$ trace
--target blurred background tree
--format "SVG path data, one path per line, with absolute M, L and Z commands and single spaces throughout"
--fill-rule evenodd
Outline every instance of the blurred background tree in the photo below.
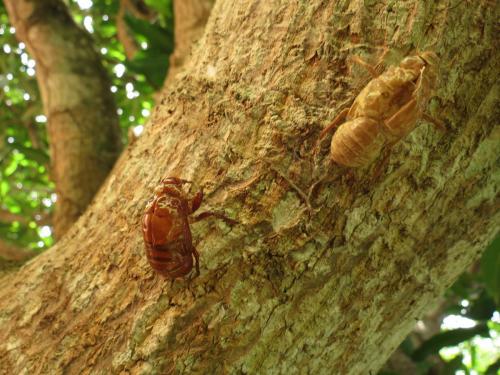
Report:
M 0 2 L 0 48 L 4 51 L 0 56 L 0 208 L 0 270 L 9 270 L 51 246 L 55 242 L 53 218 L 57 197 L 55 184 L 50 174 L 51 162 L 47 132 L 47 120 L 36 79 L 36 61 L 29 55 L 25 43 L 17 41 L 15 28 L 11 25 L 4 2 Z M 147 0 L 143 1 L 123 0 L 73 0 L 64 2 L 74 21 L 89 34 L 110 82 L 110 90 L 113 95 L 123 145 L 133 141 L 141 132 L 157 99 L 155 95 L 164 84 L 171 62 L 175 70 L 182 64 L 190 45 L 189 41 L 200 36 L 213 1 L 199 1 L 198 14 L 187 17 L 186 13 L 191 12 L 187 2 L 172 4 L 172 0 Z M 500 302 L 500 236 L 485 251 L 481 261 L 461 278 L 448 292 L 439 305 L 429 309 L 428 315 L 417 322 L 416 327 L 388 362 L 383 374 L 500 374 L 500 316 L 498 307 Z M 182 16 L 175 38 L 177 47 L 172 59 L 170 55 L 174 52 L 174 4 L 177 16 Z M 197 24 L 196 29 L 188 24 Z M 204 22 L 193 22 L 200 19 Z
M 1 178 L 0 195 L 2 203 L 0 220 L 0 235 L 6 249 L 15 246 L 40 252 L 54 243 L 52 216 L 57 197 L 54 184 L 50 178 L 50 158 L 46 127 L 47 117 L 44 113 L 40 94 L 35 77 L 36 61 L 27 54 L 25 43 L 17 41 L 15 28 L 11 26 L 5 6 L 2 1 L 1 8 L 0 42 L 3 50 L 0 60 L 0 82 L 2 99 L 0 113 L 2 124 L 0 131 L 1 152 L 0 157 Z M 125 144 L 140 132 L 154 105 L 154 94 L 161 86 L 168 70 L 169 56 L 173 49 L 173 28 L 172 5 L 169 1 L 150 1 L 147 9 L 149 20 L 136 17 L 137 12 L 132 7 L 133 3 L 107 0 L 94 3 L 90 1 L 72 1 L 67 3 L 75 22 L 90 34 L 111 82 L 110 90 L 114 98 L 121 131 L 121 141 Z M 124 45 L 117 37 L 117 25 L 125 29 L 129 46 L 132 41 L 136 47 L 135 53 L 127 59 Z M 130 4 L 125 12 L 121 3 Z M 143 9 L 146 5 L 141 2 Z

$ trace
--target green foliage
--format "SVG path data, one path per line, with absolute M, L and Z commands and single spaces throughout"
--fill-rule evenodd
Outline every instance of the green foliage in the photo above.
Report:
M 173 25 L 169 23 L 168 27 L 163 27 L 158 24 L 152 24 L 147 21 L 132 17 L 130 14 L 126 14 L 125 20 L 132 31 L 139 40 L 143 38 L 148 46 L 148 48 L 137 53 L 132 60 L 127 62 L 127 67 L 133 72 L 144 75 L 149 83 L 156 88 L 161 87 L 168 71 L 168 59 L 174 48 L 173 31 Z
M 164 22 L 168 25 L 173 25 L 173 12 L 171 0 L 145 0 L 146 5 L 150 8 L 153 9 L 159 14 L 163 17 Z
M 441 349 L 445 347 L 458 345 L 458 344 L 470 339 L 477 335 L 488 336 L 488 328 L 485 323 L 472 328 L 461 328 L 438 333 L 425 342 L 412 354 L 412 358 L 416 361 L 420 361 L 424 359 L 429 355 L 437 353 Z
M 4 50 L 0 57 L 0 213 L 0 239 L 22 247 L 41 249 L 51 246 L 53 242 L 50 220 L 54 204 L 57 198 L 49 175 L 50 167 L 49 147 L 46 134 L 46 122 L 35 76 L 35 63 L 28 54 L 23 44 L 17 41 L 14 30 L 10 25 L 4 3 L 0 0 L 0 49 Z M 106 0 L 94 1 L 89 9 L 81 9 L 76 0 L 66 2 L 76 22 L 91 32 L 97 50 L 101 52 L 102 60 L 111 80 L 124 141 L 127 142 L 128 129 L 143 125 L 149 115 L 154 103 L 153 95 L 161 86 L 168 70 L 168 58 L 173 49 L 173 15 L 171 0 L 150 0 L 146 2 L 149 9 L 156 12 L 152 22 L 137 19 L 127 14 L 127 20 L 130 30 L 137 43 L 143 47 L 132 61 L 127 61 L 123 47 L 117 40 L 116 17 L 119 7 L 119 0 Z
M 485 285 L 487 291 L 491 295 L 495 302 L 497 306 L 500 305 L 500 236 L 498 236 L 486 250 L 482 258 L 481 263 L 481 278 Z
M 486 375 L 495 375 L 499 373 L 500 371 L 500 357 L 496 362 L 492 364 L 486 369 L 485 374 Z
M 151 22 L 134 18 L 131 14 L 126 15 L 129 31 L 141 48 L 133 60 L 127 60 L 124 49 L 117 37 L 116 18 L 119 7 L 119 0 L 109 0 L 93 1 L 93 7 L 82 11 L 77 5 L 77 1 L 73 0 L 70 4 L 70 8 L 74 17 L 82 26 L 86 25 L 85 19 L 89 16 L 92 20 L 93 36 L 97 49 L 101 51 L 104 66 L 108 71 L 112 81 L 112 88 L 118 108 L 118 112 L 123 133 L 123 141 L 127 141 L 128 128 L 144 124 L 154 103 L 154 94 L 161 86 L 168 70 L 169 56 L 173 49 L 173 33 L 172 0 L 152 0 L 148 3 L 155 4 L 149 10 L 161 9 Z M 130 23 L 141 27 L 130 27 Z
M 39 235 L 45 223 L 50 216 L 53 199 L 53 185 L 49 182 L 48 169 L 49 159 L 47 142 L 41 104 L 33 69 L 34 61 L 29 58 L 24 46 L 16 41 L 14 29 L 10 27 L 4 6 L 1 3 L 0 12 L 0 46 L 3 50 L 0 60 L 0 127 L 0 213 L 0 238 L 6 241 L 23 247 L 40 248 L 52 245 L 52 237 Z M 4 214 L 12 216 L 12 220 L 1 220 Z M 46 230 L 41 234 L 47 234 Z
M 452 317 L 456 320 L 462 320 L 471 326 L 467 328 L 452 328 L 443 330 L 423 342 L 415 348 L 408 337 L 400 347 L 415 362 L 420 374 L 436 373 L 441 374 L 455 374 L 459 370 L 466 374 L 472 373 L 481 374 L 496 374 L 500 365 L 500 332 L 498 296 L 499 291 L 498 278 L 499 243 L 500 237 L 497 237 L 486 250 L 480 263 L 480 269 L 464 273 L 446 293 L 446 305 L 442 315 L 448 318 Z M 439 355 L 443 362 L 438 372 L 433 364 Z
M 153 49 L 166 54 L 170 54 L 173 50 L 173 28 L 165 28 L 157 24 L 152 24 L 148 21 L 135 18 L 129 14 L 125 14 L 125 20 L 130 28 L 136 36 L 142 36 L 148 43 L 148 49 Z
M 166 66 L 165 61 L 168 61 L 168 54 L 158 52 L 154 50 L 150 50 L 146 51 L 140 51 L 134 56 L 133 60 L 127 62 L 126 65 L 130 70 L 143 75 L 146 77 L 148 83 L 152 85 L 155 88 L 160 88 L 166 76 L 168 69 L 168 63 Z
M 451 360 L 445 363 L 442 373 L 444 374 L 442 375 L 453 375 L 457 373 L 460 370 L 465 372 L 468 371 L 466 366 L 463 363 L 464 358 L 462 355 L 458 355 Z

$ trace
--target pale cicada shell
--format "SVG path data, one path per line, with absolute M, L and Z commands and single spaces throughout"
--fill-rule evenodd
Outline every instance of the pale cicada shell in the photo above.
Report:
M 334 162 L 349 167 L 359 167 L 368 165 L 375 160 L 385 146 L 391 146 L 406 136 L 415 128 L 417 121 L 424 116 L 424 111 L 435 86 L 436 80 L 436 74 L 435 70 L 438 59 L 434 52 L 428 51 L 417 55 L 407 57 L 397 66 L 391 66 L 384 72 L 370 81 L 357 96 L 350 108 L 345 110 L 322 132 L 322 136 L 335 127 L 339 126 L 331 141 L 331 157 Z

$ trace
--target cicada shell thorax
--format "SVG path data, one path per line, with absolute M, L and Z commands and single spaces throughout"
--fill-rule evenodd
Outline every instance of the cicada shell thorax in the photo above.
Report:
M 419 56 L 415 56 L 404 59 L 399 70 L 405 70 L 416 77 L 401 89 L 401 93 L 388 113 L 389 116 L 385 119 L 384 124 L 389 137 L 394 142 L 407 136 L 415 127 L 418 121 L 422 116 L 430 98 L 436 83 L 436 77 L 435 66 Z M 426 52 L 425 55 L 429 57 L 429 62 L 436 63 L 437 57 L 433 52 Z
M 435 85 L 436 78 L 435 67 L 437 56 L 432 52 L 425 52 L 419 55 L 410 56 L 402 60 L 398 66 L 391 66 L 384 72 L 369 82 L 358 95 L 354 101 L 345 118 L 346 122 L 339 126 L 332 139 L 331 148 L 331 156 L 334 161 L 342 165 L 353 167 L 368 165 L 377 157 L 384 146 L 393 144 L 404 137 L 414 129 L 417 122 L 422 116 Z

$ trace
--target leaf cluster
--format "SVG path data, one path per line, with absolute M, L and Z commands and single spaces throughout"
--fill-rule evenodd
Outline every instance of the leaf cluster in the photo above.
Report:
M 500 369 L 500 316 L 498 312 L 500 305 L 500 234 L 486 249 L 481 260 L 471 271 L 464 273 L 446 293 L 446 299 L 439 320 L 452 317 L 456 319 L 462 319 L 471 326 L 464 328 L 443 329 L 415 346 L 415 333 L 410 334 L 399 348 L 414 362 L 419 374 L 486 374 L 490 375 L 497 374 Z M 380 372 L 387 375 L 389 372 Z

